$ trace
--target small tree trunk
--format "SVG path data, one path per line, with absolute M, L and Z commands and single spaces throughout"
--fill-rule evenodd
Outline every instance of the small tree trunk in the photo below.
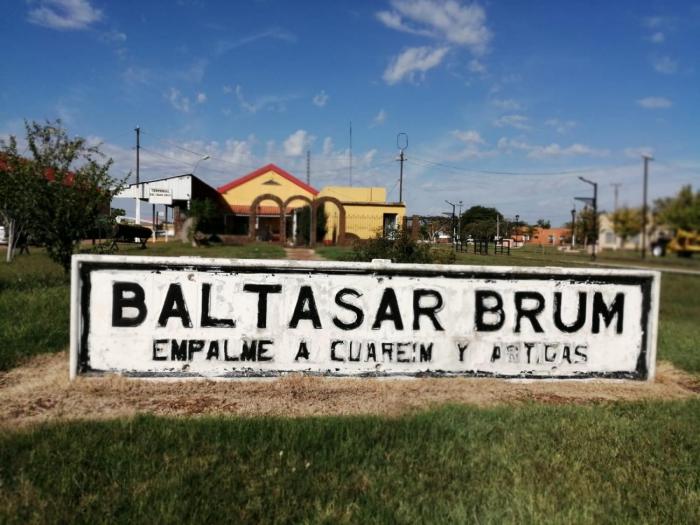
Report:
M 7 230 L 8 240 L 6 258 L 6 262 L 9 263 L 12 261 L 14 253 L 15 235 L 15 221 L 11 218 L 7 223 L 8 232 Z

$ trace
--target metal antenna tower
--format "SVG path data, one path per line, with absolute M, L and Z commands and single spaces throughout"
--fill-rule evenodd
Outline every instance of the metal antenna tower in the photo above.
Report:
M 310 150 L 307 149 L 306 156 L 306 181 L 307 185 L 310 185 L 311 163 L 311 157 Z
M 612 183 L 610 184 L 614 189 L 614 211 L 616 212 L 618 208 L 618 195 L 619 189 L 622 185 L 622 183 Z

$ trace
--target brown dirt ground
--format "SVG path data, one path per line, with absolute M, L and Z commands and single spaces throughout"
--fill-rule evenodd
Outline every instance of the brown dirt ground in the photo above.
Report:
M 217 415 L 256 416 L 260 415 L 291 416 L 376 414 L 390 416 L 425 409 L 446 403 L 460 403 L 478 406 L 512 405 L 527 402 L 539 402 L 553 404 L 586 404 L 616 401 L 685 399 L 700 396 L 700 380 L 662 361 L 657 368 L 657 377 L 654 383 L 614 380 L 562 381 L 510 381 L 480 378 L 360 379 L 351 379 L 290 376 L 271 380 L 215 381 L 208 380 L 174 381 L 129 379 L 118 376 L 81 377 L 71 383 L 68 378 L 68 355 L 64 352 L 36 357 L 22 366 L 0 374 L 0 429 L 17 428 L 47 421 L 114 418 L 146 413 L 172 416 Z

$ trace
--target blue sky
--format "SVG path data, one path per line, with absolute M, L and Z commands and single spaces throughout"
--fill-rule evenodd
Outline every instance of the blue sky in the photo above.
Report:
M 0 21 L 0 42 L 5 51 L 0 86 L 0 135 L 22 134 L 22 119 L 62 119 L 71 133 L 104 142 L 104 150 L 115 159 L 114 176 L 122 177 L 134 168 L 134 126 L 143 127 L 141 175 L 145 179 L 189 172 L 204 154 L 212 158 L 197 164 L 197 174 L 216 187 L 271 161 L 304 179 L 307 148 L 311 151 L 312 185 L 348 184 L 348 130 L 353 121 L 353 184 L 386 186 L 392 199 L 398 199 L 397 132 L 409 134 L 404 189 L 410 213 L 439 213 L 448 209 L 444 199 L 496 206 L 505 214 L 533 221 L 543 217 L 558 225 L 568 219 L 573 197 L 590 194 L 590 187 L 577 180 L 579 174 L 600 183 L 601 208 L 613 208 L 612 183 L 621 183 L 619 204 L 638 205 L 641 201 L 641 152 L 652 153 L 650 195 L 654 197 L 675 193 L 681 184 L 700 182 L 700 2 L 587 1 L 479 2 L 424 0 L 348 1 L 282 1 L 221 2 L 202 0 L 123 2 L 96 0 L 4 1 Z

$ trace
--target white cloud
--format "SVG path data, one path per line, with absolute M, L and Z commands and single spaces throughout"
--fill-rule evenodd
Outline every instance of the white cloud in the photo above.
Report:
M 177 110 L 184 113 L 188 113 L 190 110 L 190 102 L 188 97 L 182 95 L 178 89 L 171 87 L 169 91 L 166 95 L 166 97 L 172 106 Z
M 327 156 L 331 154 L 334 146 L 333 141 L 331 137 L 325 137 L 323 143 L 323 147 L 322 151 L 324 156 Z
M 460 131 L 462 130 L 454 130 L 452 133 L 453 136 L 459 140 L 467 144 L 485 144 L 484 140 L 478 132 L 474 130 Z
M 383 77 L 384 81 L 390 85 L 396 84 L 406 78 L 413 82 L 417 74 L 422 76 L 427 71 L 439 65 L 450 48 L 444 47 L 435 49 L 428 47 L 418 47 L 416 48 L 408 48 L 392 60 L 392 61 L 384 72 Z
M 660 32 L 656 32 L 651 35 L 650 39 L 652 43 L 662 43 L 665 41 L 665 37 L 664 33 L 659 31 Z
M 539 159 L 548 158 L 568 156 L 590 156 L 599 157 L 609 155 L 609 150 L 603 149 L 596 149 L 586 145 L 578 143 L 574 143 L 567 147 L 563 147 L 556 143 L 554 143 L 544 146 L 532 146 L 527 156 L 531 158 L 535 158 Z
M 204 77 L 209 62 L 208 59 L 201 58 L 194 61 L 190 67 L 182 71 L 178 72 L 178 76 L 184 80 L 190 82 L 197 83 L 201 82 Z
M 388 115 L 386 111 L 384 109 L 380 109 L 380 110 L 377 114 L 373 119 L 372 122 L 371 127 L 375 127 L 384 124 L 386 120 Z
M 511 127 L 516 129 L 525 130 L 530 130 L 531 128 L 528 123 L 528 117 L 521 115 L 514 114 L 510 115 L 505 115 L 500 117 L 493 122 L 494 126 L 499 127 Z
M 326 93 L 325 90 L 321 90 L 319 93 L 314 96 L 312 100 L 313 104 L 317 106 L 318 107 L 324 107 L 327 103 L 329 97 Z
M 533 147 L 523 141 L 503 137 L 498 140 L 497 147 L 499 150 L 503 150 L 507 152 L 511 152 L 513 150 L 529 150 Z
M 678 61 L 674 60 L 667 56 L 662 56 L 660 57 L 654 57 L 652 60 L 652 65 L 655 70 L 656 71 L 663 74 L 673 74 L 677 72 L 678 66 Z
M 146 85 L 150 84 L 153 78 L 153 72 L 147 68 L 130 66 L 122 73 L 122 77 L 126 84 L 132 87 L 141 84 Z
M 283 145 L 285 154 L 289 156 L 296 157 L 301 156 L 314 140 L 314 137 L 309 135 L 307 131 L 300 129 L 293 133 L 284 141 Z
M 449 159 L 453 161 L 468 159 L 479 159 L 492 157 L 497 155 L 498 151 L 494 149 L 481 149 L 487 143 L 476 130 L 452 130 L 451 135 L 463 144 L 460 149 L 456 154 L 449 155 Z
M 240 85 L 236 85 L 233 89 L 229 86 L 224 86 L 224 93 L 235 93 L 237 101 L 242 109 L 247 112 L 254 114 L 262 110 L 268 110 L 281 112 L 286 110 L 286 102 L 295 97 L 287 96 L 265 95 L 250 101 L 244 97 L 242 88 Z
M 207 101 L 207 95 L 203 92 L 201 92 L 197 94 L 196 98 L 196 102 L 197 104 L 201 104 Z
M 243 37 L 237 40 L 222 40 L 217 43 L 215 52 L 217 55 L 221 55 L 243 46 L 253 43 L 259 40 L 277 40 L 291 43 L 295 43 L 297 39 L 295 35 L 279 27 L 272 27 L 261 32 Z
M 664 97 L 655 97 L 651 96 L 641 99 L 637 100 L 637 104 L 642 107 L 646 109 L 662 109 L 669 108 L 673 105 L 671 101 Z
M 484 73 L 486 72 L 486 68 L 484 64 L 477 59 L 475 58 L 471 60 L 470 61 L 468 67 L 470 72 L 475 73 Z
M 113 30 L 102 33 L 100 36 L 100 39 L 105 42 L 116 43 L 124 43 L 127 39 L 127 35 L 124 33 L 116 30 Z
M 545 125 L 554 128 L 558 133 L 563 134 L 571 130 L 576 126 L 576 122 L 572 120 L 563 120 L 556 118 L 552 118 L 545 121 Z
M 516 100 L 512 99 L 491 99 L 491 104 L 500 109 L 510 111 L 517 110 L 521 108 L 520 104 Z
M 479 55 L 485 52 L 492 35 L 486 24 L 486 14 L 483 8 L 477 4 L 463 5 L 455 0 L 440 1 L 436 0 L 392 0 L 393 11 L 382 11 L 377 13 L 377 17 L 385 26 L 399 31 L 426 36 L 430 36 L 436 39 L 468 47 L 472 53 Z
M 101 10 L 93 7 L 88 0 L 40 0 L 38 6 L 30 10 L 28 14 L 28 21 L 34 24 L 58 30 L 80 30 L 87 29 L 93 24 L 99 21 L 103 18 L 103 14 Z
M 534 145 L 520 140 L 503 137 L 497 142 L 497 148 L 503 152 L 510 153 L 515 150 L 527 152 L 527 158 L 543 159 L 550 158 L 582 156 L 601 157 L 609 155 L 609 150 L 605 149 L 598 149 L 580 143 L 576 143 L 563 147 L 557 143 L 553 143 L 548 145 Z

